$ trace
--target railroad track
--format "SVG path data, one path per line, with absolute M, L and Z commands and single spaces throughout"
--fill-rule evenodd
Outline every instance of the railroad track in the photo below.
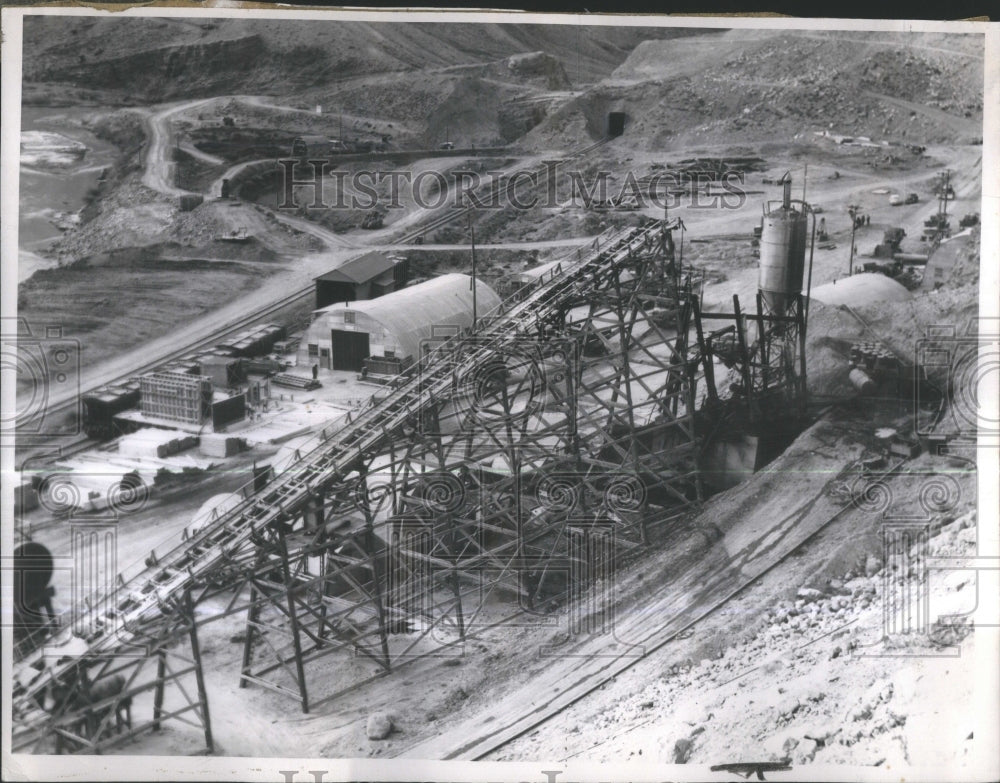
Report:
M 156 359 L 136 367 L 128 372 L 80 391 L 80 398 L 101 387 L 122 382 L 133 376 L 152 371 L 187 354 L 211 346 L 224 337 L 241 330 L 312 294 L 314 288 L 310 286 L 299 290 L 284 298 L 250 314 L 208 337 L 186 345 Z M 28 448 L 19 454 L 18 470 L 26 462 L 39 456 L 53 454 L 63 457 L 82 451 L 98 442 L 89 439 L 83 440 L 79 439 L 63 446 L 45 444 Z M 468 206 L 437 216 L 400 236 L 395 242 L 402 244 L 410 243 L 423 235 L 472 212 L 476 208 Z M 556 168 L 583 156 L 607 143 L 607 137 L 572 151 L 556 164 Z M 45 415 L 58 416 L 79 405 L 79 399 L 71 398 L 47 407 Z M 509 196 L 514 185 L 508 180 L 504 183 L 494 181 L 489 190 L 489 199 L 496 198 L 501 187 L 505 187 L 504 195 Z M 542 164 L 533 168 L 521 170 L 531 173 L 540 174 L 549 170 L 548 166 Z
M 84 641 L 84 658 L 113 657 L 138 634 L 167 621 L 172 601 L 212 574 L 236 572 L 254 559 L 256 532 L 305 509 L 314 497 L 315 486 L 325 486 L 348 475 L 358 453 L 376 453 L 390 433 L 400 429 L 448 391 L 454 381 L 454 368 L 447 358 L 448 346 L 432 351 L 423 370 L 407 373 L 384 399 L 374 400 L 346 425 L 322 437 L 295 465 L 225 514 L 204 524 L 192 537 L 159 556 L 151 552 L 144 565 L 129 575 L 121 574 L 110 605 L 97 595 L 77 603 L 74 610 L 100 632 Z M 478 338 L 483 341 L 463 358 L 468 368 L 479 366 L 527 333 L 536 333 L 541 319 L 595 280 L 601 268 L 612 260 L 617 264 L 658 239 L 659 223 L 655 228 L 609 231 L 597 239 L 588 253 L 569 253 L 557 270 L 520 302 L 507 302 L 484 316 Z M 46 657 L 42 648 L 15 663 L 17 690 L 15 712 L 19 717 L 17 746 L 38 728 L 32 718 L 34 697 L 49 683 L 80 663 L 77 655 L 67 656 L 40 672 L 33 666 Z M 244 320 L 233 331 L 309 293 L 311 288 L 293 294 Z M 73 629 L 64 628 L 44 646 L 50 651 L 74 642 Z M 174 353 L 183 354 L 197 346 L 188 346 Z M 206 343 L 219 339 L 214 334 Z

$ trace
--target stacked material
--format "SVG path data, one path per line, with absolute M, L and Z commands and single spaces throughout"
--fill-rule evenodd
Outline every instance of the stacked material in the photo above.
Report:
M 223 458 L 232 456 L 243 450 L 244 446 L 244 441 L 240 438 L 231 435 L 207 433 L 200 437 L 199 452 L 206 456 Z
M 137 458 L 149 457 L 162 458 L 179 453 L 194 446 L 198 445 L 199 440 L 198 436 L 182 432 L 178 430 L 144 429 L 121 438 L 118 445 L 120 454 Z
M 285 373 L 274 376 L 271 380 L 273 384 L 285 387 L 312 390 L 321 387 L 320 382 L 311 378 Z
M 875 374 L 886 374 L 899 373 L 899 359 L 880 342 L 860 342 L 852 345 L 850 349 L 850 360 L 853 365 Z
M 263 355 L 271 351 L 275 343 L 286 338 L 286 331 L 284 327 L 272 323 L 268 323 L 251 328 L 235 335 L 221 343 L 216 347 L 230 350 L 233 355 L 246 357 Z

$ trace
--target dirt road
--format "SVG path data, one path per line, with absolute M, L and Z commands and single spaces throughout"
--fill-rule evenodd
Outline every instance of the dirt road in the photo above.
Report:
M 148 143 L 145 168 L 142 181 L 147 187 L 169 196 L 185 195 L 191 192 L 176 187 L 174 183 L 175 179 L 175 164 L 171 159 L 169 151 L 173 138 L 173 133 L 170 123 L 172 116 L 210 103 L 218 99 L 211 98 L 174 104 L 148 116 L 144 121 L 148 132 Z
M 908 112 L 915 112 L 923 115 L 934 121 L 945 125 L 960 134 L 966 134 L 971 137 L 978 137 L 982 135 L 982 122 L 971 119 L 967 119 L 924 104 L 909 101 L 881 93 L 866 90 L 862 93 L 880 101 L 894 105 Z
M 183 142 L 179 144 L 179 148 L 188 154 L 210 165 L 224 165 L 225 161 L 221 158 L 204 152 L 199 149 L 189 142 Z

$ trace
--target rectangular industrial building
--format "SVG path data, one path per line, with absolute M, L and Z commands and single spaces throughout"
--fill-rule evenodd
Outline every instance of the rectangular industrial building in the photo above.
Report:
M 212 429 L 216 432 L 223 430 L 226 426 L 235 422 L 243 421 L 246 417 L 246 393 L 240 393 L 230 397 L 223 395 L 217 395 L 211 406 Z
M 213 392 L 211 378 L 175 372 L 161 372 L 143 376 L 140 380 L 140 410 L 144 415 L 160 419 L 178 421 L 193 424 L 200 424 L 210 418 L 212 413 Z
M 409 275 L 409 264 L 406 259 L 399 257 L 390 257 L 378 251 L 371 251 L 348 261 L 315 279 L 316 309 L 322 308 L 330 305 L 354 301 L 373 299 L 401 289 L 406 285 Z

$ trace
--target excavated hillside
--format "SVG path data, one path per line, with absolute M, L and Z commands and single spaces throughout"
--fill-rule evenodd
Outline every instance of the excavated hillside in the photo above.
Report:
M 311 21 L 285 21 L 278 25 L 259 20 L 221 19 L 213 20 L 175 19 L 27 17 L 24 27 L 24 78 L 26 82 L 57 82 L 90 89 L 122 90 L 122 98 L 149 102 L 222 93 L 234 90 L 288 95 L 357 76 L 496 61 L 514 55 L 543 51 L 564 62 L 569 79 L 578 84 L 593 82 L 609 75 L 642 39 L 683 37 L 697 31 L 650 28 L 573 27 L 530 25 L 335 22 L 319 25 Z
M 604 134 L 604 118 L 609 111 L 624 111 L 628 119 L 621 143 L 633 149 L 679 149 L 694 144 L 731 143 L 786 139 L 824 129 L 843 134 L 924 143 L 966 143 L 982 134 L 983 38 L 973 36 L 909 33 L 869 35 L 782 31 L 739 31 L 706 34 L 674 41 L 646 41 L 638 45 L 631 55 L 606 79 L 563 105 L 525 139 L 543 148 L 578 140 L 582 132 L 595 139 Z

